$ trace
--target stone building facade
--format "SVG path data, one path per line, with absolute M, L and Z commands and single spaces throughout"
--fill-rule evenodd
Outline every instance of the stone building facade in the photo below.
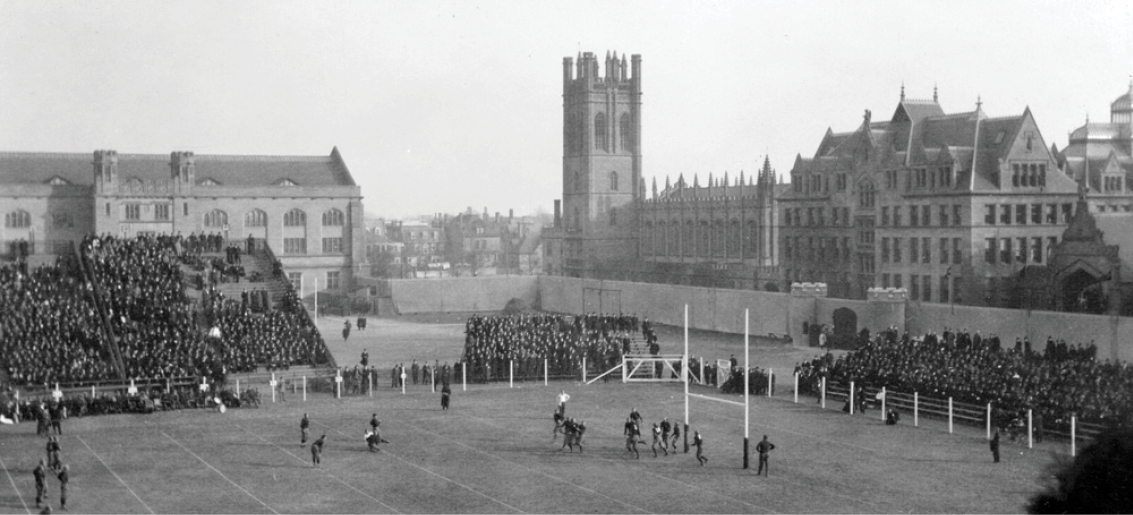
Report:
M 196 155 L 192 152 L 176 151 L 169 154 L 120 154 L 113 150 L 99 150 L 92 153 L 0 153 L 0 212 L 5 212 L 5 223 L 0 234 L 0 251 L 10 260 L 19 241 L 29 242 L 29 260 L 41 260 L 72 251 L 83 237 L 90 234 L 110 234 L 126 237 L 148 234 L 220 233 L 230 240 L 244 241 L 250 236 L 268 244 L 292 280 L 306 294 L 329 289 L 348 291 L 354 288 L 356 272 L 365 262 L 363 209 L 361 193 L 337 148 L 327 156 Z
M 870 287 L 907 289 L 910 300 L 1000 306 L 1017 303 L 1014 287 L 1019 274 L 1025 266 L 1044 264 L 1071 219 L 1078 185 L 1059 168 L 1055 153 L 1046 145 L 1029 108 L 1017 116 L 989 118 L 978 101 L 974 112 L 945 114 L 934 91 L 932 100 L 906 100 L 903 89 L 894 113 L 885 121 L 873 121 L 868 110 L 861 125 L 852 132 L 838 133 L 828 130 L 812 158 L 797 157 L 791 172 L 791 189 L 778 199 L 783 221 L 780 241 L 786 282 L 827 282 L 831 296 L 864 299 Z

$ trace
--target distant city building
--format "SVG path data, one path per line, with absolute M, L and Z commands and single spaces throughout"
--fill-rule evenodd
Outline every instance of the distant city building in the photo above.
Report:
M 0 153 L 0 209 L 6 216 L 0 235 L 0 250 L 10 260 L 21 242 L 27 242 L 30 260 L 44 260 L 60 254 L 71 253 L 83 237 L 90 234 L 110 234 L 123 237 L 164 234 L 218 233 L 239 244 L 249 237 L 268 244 L 292 281 L 306 295 L 318 290 L 353 290 L 356 271 L 365 261 L 362 194 L 336 147 L 328 156 L 197 155 L 179 150 L 170 154 L 120 154 L 113 150 L 99 150 L 92 153 Z

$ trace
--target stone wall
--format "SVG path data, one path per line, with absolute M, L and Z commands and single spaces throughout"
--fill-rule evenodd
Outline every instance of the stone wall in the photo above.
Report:
M 518 276 L 502 277 L 490 277 L 389 280 L 392 297 L 400 314 L 424 313 L 465 312 L 477 311 L 484 312 L 493 312 L 502 310 L 512 298 L 519 298 L 529 307 L 538 307 L 538 295 L 537 276 Z

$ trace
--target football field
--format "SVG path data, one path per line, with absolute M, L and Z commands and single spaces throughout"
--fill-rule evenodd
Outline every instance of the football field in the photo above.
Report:
M 950 435 L 944 422 L 922 419 L 920 425 L 884 426 L 875 410 L 853 417 L 804 397 L 795 405 L 785 384 L 774 399 L 752 397 L 751 446 L 766 434 L 775 445 L 769 477 L 756 476 L 754 455 L 749 470 L 742 469 L 743 413 L 740 407 L 694 399 L 691 409 L 691 429 L 703 433 L 708 464 L 701 468 L 692 451 L 654 457 L 648 444 L 640 445 L 640 460 L 627 453 L 621 428 L 631 408 L 638 408 L 645 420 L 644 434 L 663 417 L 683 420 L 682 385 L 556 382 L 549 385 L 526 383 L 455 386 L 451 411 L 440 411 L 439 396 L 425 386 L 409 387 L 405 395 L 386 386 L 370 396 L 335 399 L 326 394 L 310 394 L 306 403 L 289 394 L 288 401 L 220 413 L 204 410 L 68 419 L 61 439 L 63 460 L 72 467 L 68 507 L 74 513 L 927 513 L 1022 512 L 1026 499 L 1040 488 L 1041 477 L 1054 452 L 1065 452 L 1059 443 L 1032 448 L 1005 442 L 1003 463 L 993 464 L 982 429 L 960 426 Z M 0 427 L 0 513 L 37 513 L 32 468 L 43 454 L 45 440 L 34 435 L 34 423 Z M 445 324 L 382 324 L 371 321 L 370 353 L 395 353 L 432 330 L 447 347 L 452 327 Z M 560 451 L 562 438 L 552 441 L 554 397 L 563 388 L 571 395 L 566 415 L 586 421 L 583 453 Z M 303 413 L 310 414 L 312 436 L 328 435 L 321 468 L 313 468 L 308 446 L 300 445 L 298 422 Z M 363 439 L 371 413 L 377 412 L 387 441 L 379 453 L 369 453 Z M 48 481 L 50 505 L 58 510 L 59 483 L 52 476 Z M 353 344 L 338 358 L 340 364 L 353 363 Z M 431 349 L 444 362 L 451 348 Z M 695 392 L 719 396 L 710 387 L 695 387 Z M 768 347 L 760 350 L 776 356 L 788 350 Z

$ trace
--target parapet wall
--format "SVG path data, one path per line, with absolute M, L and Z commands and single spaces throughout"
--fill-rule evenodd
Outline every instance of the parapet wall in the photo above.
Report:
M 1012 345 L 1016 337 L 1029 337 L 1036 352 L 1043 350 L 1047 336 L 1073 343 L 1098 345 L 1098 359 L 1133 361 L 1133 318 L 950 305 L 908 301 L 905 289 L 869 289 L 867 301 L 826 298 L 826 285 L 819 283 L 794 284 L 791 293 L 705 288 L 676 285 L 544 276 L 494 277 L 399 280 L 389 280 L 391 293 L 400 313 L 499 311 L 513 298 L 519 298 L 532 308 L 567 314 L 598 312 L 635 314 L 666 325 L 683 326 L 685 304 L 689 308 L 689 328 L 740 334 L 744 332 L 744 309 L 750 309 L 750 332 L 754 335 L 790 335 L 795 346 L 812 346 L 812 325 L 834 329 L 837 320 L 853 319 L 853 331 L 868 328 L 873 334 L 892 325 L 915 336 L 947 328 L 999 335 L 1005 346 Z

